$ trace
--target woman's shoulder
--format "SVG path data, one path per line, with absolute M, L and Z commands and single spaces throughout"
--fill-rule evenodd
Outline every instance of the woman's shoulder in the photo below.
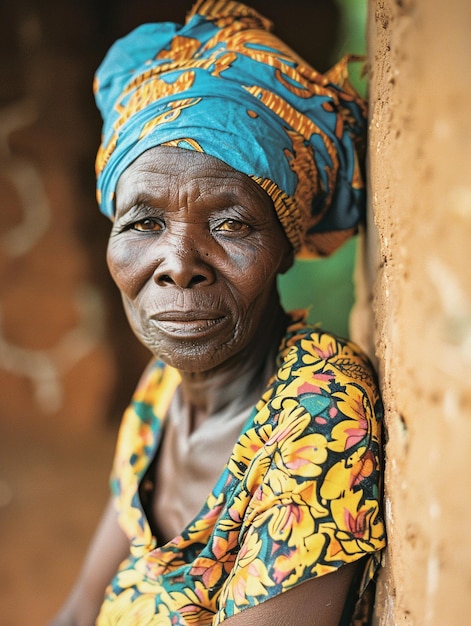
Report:
M 289 372 L 290 376 L 298 376 L 300 372 L 308 369 L 315 373 L 327 373 L 346 382 L 364 383 L 369 387 L 377 388 L 376 372 L 367 354 L 361 347 L 351 340 L 328 331 L 319 326 L 306 323 L 300 314 L 293 313 L 284 338 L 280 347 L 278 358 L 279 373 L 284 371 L 285 376 Z

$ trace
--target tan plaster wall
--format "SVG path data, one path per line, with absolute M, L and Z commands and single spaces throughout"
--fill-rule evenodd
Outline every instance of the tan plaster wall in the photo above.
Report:
M 377 274 L 374 290 L 376 329 L 376 347 L 386 407 L 387 440 L 386 453 L 386 512 L 390 545 L 378 592 L 377 610 L 380 625 L 460 626 L 471 623 L 471 173 L 471 3 L 467 0 L 370 0 L 368 41 L 369 45 L 371 118 L 370 127 L 370 198 L 380 241 L 372 258 Z

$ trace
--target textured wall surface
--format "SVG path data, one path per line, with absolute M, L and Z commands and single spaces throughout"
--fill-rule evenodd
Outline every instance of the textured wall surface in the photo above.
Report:
M 471 453 L 471 273 L 470 269 L 471 205 L 471 37 L 471 6 L 468 0 L 379 0 L 370 2 L 369 37 L 371 74 L 370 198 L 380 240 L 373 261 L 377 275 L 375 286 L 376 344 L 385 399 L 388 435 L 386 489 L 389 548 L 378 596 L 379 623 L 385 626 L 411 624 L 418 626 L 461 625 L 471 623 Z

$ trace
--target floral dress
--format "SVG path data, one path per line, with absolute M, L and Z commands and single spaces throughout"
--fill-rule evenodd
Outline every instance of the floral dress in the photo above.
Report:
M 158 361 L 153 362 L 143 376 L 121 425 L 112 478 L 112 486 L 121 525 L 131 541 L 130 556 L 122 564 L 107 590 L 97 624 L 138 626 L 216 625 L 235 614 L 274 597 L 307 580 L 321 576 L 369 554 L 366 581 L 373 575 L 380 550 L 386 545 L 381 510 L 381 427 L 382 407 L 370 361 L 353 343 L 294 319 L 281 343 L 276 372 L 247 420 L 225 468 L 198 515 L 174 539 L 160 546 L 151 531 L 139 494 L 139 486 L 155 456 L 168 406 L 180 381 L 178 372 Z

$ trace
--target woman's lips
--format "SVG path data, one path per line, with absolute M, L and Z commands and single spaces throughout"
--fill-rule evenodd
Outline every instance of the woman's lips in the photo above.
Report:
M 220 313 L 211 311 L 171 312 L 167 311 L 162 313 L 156 314 L 151 317 L 151 323 L 167 335 L 178 336 L 182 338 L 187 337 L 201 337 L 219 327 L 227 318 Z

